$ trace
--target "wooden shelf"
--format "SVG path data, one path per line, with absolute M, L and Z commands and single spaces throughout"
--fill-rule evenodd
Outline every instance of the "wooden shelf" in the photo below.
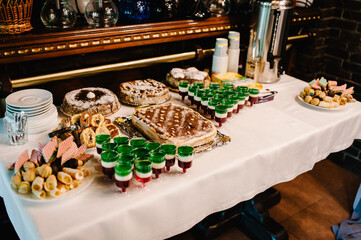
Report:
M 173 21 L 112 27 L 113 28 L 89 29 L 80 29 L 69 31 L 35 33 L 31 32 L 20 35 L 4 35 L 0 36 L 0 64 L 12 63 L 77 54 L 88 53 L 123 48 L 170 42 L 187 40 L 191 39 L 207 37 L 218 36 L 225 34 L 231 30 L 236 30 L 240 21 L 237 16 L 227 16 L 223 17 L 210 18 L 204 21 L 186 20 Z

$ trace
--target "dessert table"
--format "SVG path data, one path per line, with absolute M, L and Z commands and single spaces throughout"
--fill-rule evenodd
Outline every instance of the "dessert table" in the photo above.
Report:
M 39 141 L 48 141 L 45 133 L 29 136 L 29 142 L 22 146 L 9 146 L 2 122 L 0 130 L 0 195 L 4 200 L 9 216 L 18 234 L 21 239 L 112 239 L 116 238 L 127 239 L 163 239 L 176 235 L 189 229 L 208 215 L 231 207 L 242 201 L 248 200 L 276 184 L 291 180 L 300 174 L 312 169 L 315 163 L 327 157 L 330 153 L 342 150 L 350 146 L 355 139 L 361 139 L 361 102 L 349 103 L 346 109 L 337 111 L 312 109 L 299 101 L 296 96 L 308 83 L 284 74 L 279 82 L 272 84 L 264 84 L 264 88 L 274 90 L 278 92 L 273 101 L 257 104 L 252 107 L 246 107 L 223 124 L 219 131 L 231 137 L 231 142 L 225 145 L 205 152 L 197 153 L 194 158 L 193 165 L 184 175 L 179 167 L 172 168 L 170 172 L 161 174 L 159 179 L 153 179 L 142 188 L 134 183 L 129 187 L 126 194 L 121 193 L 112 181 L 106 179 L 102 173 L 98 155 L 95 150 L 88 150 L 96 155 L 89 164 L 95 167 L 95 178 L 91 185 L 78 194 L 67 196 L 58 201 L 26 201 L 19 198 L 11 189 L 9 181 L 11 174 L 7 168 L 25 148 L 32 149 L 37 147 Z M 124 105 L 114 116 L 126 116 L 132 113 L 133 108 Z M 173 93 L 172 100 L 176 103 L 183 104 L 179 95 Z

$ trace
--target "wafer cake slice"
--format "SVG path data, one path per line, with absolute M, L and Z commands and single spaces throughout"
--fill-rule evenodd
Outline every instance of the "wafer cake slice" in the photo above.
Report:
M 138 130 L 150 138 L 161 143 L 171 143 L 178 146 L 185 145 L 196 147 L 204 145 L 214 141 L 216 137 L 217 131 L 213 123 L 202 116 L 198 113 L 187 107 L 174 104 L 170 102 L 162 105 L 155 105 L 145 108 L 136 109 L 132 116 L 132 123 Z
M 45 162 L 50 162 L 56 158 L 57 141 L 57 137 L 53 137 L 50 142 L 49 142 L 42 148 L 42 152 Z
M 15 172 L 18 172 L 20 169 L 24 164 L 26 162 L 29 160 L 29 154 L 27 149 L 25 150 L 24 150 L 15 163 L 14 170 L 15 168 Z
M 60 142 L 58 148 L 57 155 L 56 157 L 58 158 L 62 156 L 71 146 L 73 141 L 73 137 L 71 136 L 67 138 L 64 141 Z

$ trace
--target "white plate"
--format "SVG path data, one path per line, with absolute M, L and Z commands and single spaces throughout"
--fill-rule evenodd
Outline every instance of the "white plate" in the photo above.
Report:
M 49 106 L 53 104 L 53 100 L 51 98 L 50 100 L 41 105 L 39 105 L 35 107 L 30 107 L 24 108 L 26 107 L 21 108 L 17 107 L 13 107 L 12 105 L 6 104 L 6 108 L 14 111 L 18 111 L 31 112 L 42 110 L 44 108 Z
M 48 118 L 52 118 L 56 115 L 57 117 L 57 109 L 55 105 L 52 105 L 50 109 L 48 111 L 36 116 L 29 116 L 28 120 L 30 124 L 31 123 L 37 123 L 35 124 L 40 125 L 44 124 L 43 122 L 48 120 Z M 14 117 L 14 113 L 13 113 L 6 111 L 5 115 L 11 118 L 12 117 Z
M 51 109 L 53 105 L 51 104 L 49 104 L 49 105 L 37 110 L 31 111 L 24 111 L 24 113 L 25 113 L 30 117 L 37 116 L 43 114 L 48 111 L 51 110 Z M 8 112 L 13 115 L 13 114 L 17 112 L 21 112 L 23 110 L 14 110 L 10 108 L 7 107 L 6 110 Z
M 297 94 L 297 98 L 299 102 L 305 106 L 309 107 L 310 108 L 319 110 L 328 111 L 341 111 L 349 109 L 350 103 L 348 103 L 345 105 L 340 105 L 339 107 L 331 108 L 325 108 L 317 106 L 315 106 L 311 104 L 307 103 L 298 95 Z
M 42 105 L 52 99 L 52 93 L 46 90 L 42 89 L 28 89 L 24 90 L 21 90 L 13 93 L 8 96 L 7 96 L 5 100 L 8 105 L 15 107 L 23 108 L 24 107 L 34 107 Z
M 32 193 L 28 194 L 21 194 L 17 193 L 13 188 L 13 191 L 17 197 L 18 196 L 21 199 L 27 202 L 40 203 L 49 203 L 61 201 L 75 196 L 85 190 L 93 181 L 95 177 L 95 171 L 94 167 L 88 167 L 88 170 L 92 172 L 89 176 L 85 177 L 83 181 L 80 183 L 78 187 L 72 190 L 70 190 L 62 194 L 58 197 L 48 197 L 48 196 L 43 199 L 39 199 L 35 197 Z M 10 180 L 9 183 L 10 185 Z

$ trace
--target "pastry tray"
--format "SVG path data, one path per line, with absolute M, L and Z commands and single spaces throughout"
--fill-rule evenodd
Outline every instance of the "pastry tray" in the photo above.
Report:
M 120 130 L 121 131 L 126 135 L 131 138 L 140 137 L 146 138 L 146 136 L 143 136 L 133 125 L 131 121 L 132 117 L 128 116 L 129 117 L 118 117 L 114 119 L 114 124 L 117 125 Z M 231 142 L 231 138 L 230 137 L 225 135 L 217 130 L 217 134 L 215 140 L 212 142 L 202 145 L 194 147 L 196 153 L 197 152 L 201 152 L 214 149 L 214 148 L 222 146 Z

